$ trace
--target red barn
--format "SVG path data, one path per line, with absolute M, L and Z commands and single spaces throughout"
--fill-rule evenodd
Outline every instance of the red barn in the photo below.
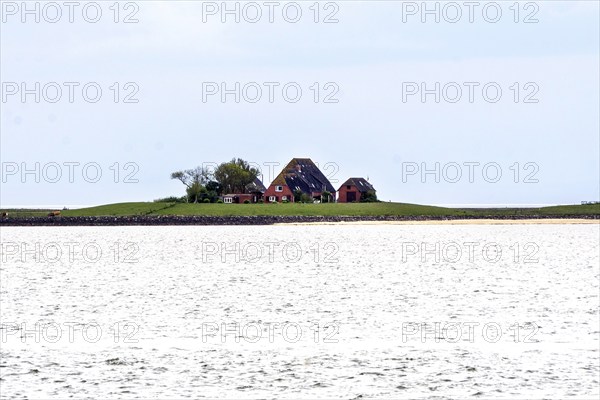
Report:
M 335 202 L 335 189 L 329 181 L 312 160 L 308 158 L 293 158 L 273 181 L 264 194 L 264 202 L 280 202 L 285 201 L 294 202 L 294 192 L 299 191 L 315 200 L 321 200 L 321 194 L 326 191 L 331 192 L 331 200 Z
M 362 178 L 350 178 L 342 184 L 338 191 L 338 202 L 343 203 L 358 202 L 365 199 L 368 194 L 372 194 L 372 196 L 375 196 L 376 192 L 374 188 L 366 179 Z

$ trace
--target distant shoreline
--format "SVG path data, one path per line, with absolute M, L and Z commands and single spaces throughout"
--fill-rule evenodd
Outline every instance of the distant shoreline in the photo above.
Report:
M 33 226 L 154 226 L 187 225 L 211 226 L 218 225 L 267 225 L 298 224 L 462 224 L 589 224 L 600 223 L 600 215 L 557 215 L 489 216 L 482 215 L 478 216 L 202 216 L 150 215 L 148 216 L 75 216 L 7 218 L 0 220 L 0 227 L 16 226 L 20 227 Z

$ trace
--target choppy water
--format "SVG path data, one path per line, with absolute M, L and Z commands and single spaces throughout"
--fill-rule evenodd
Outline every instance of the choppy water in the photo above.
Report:
M 245 398 L 552 398 L 597 398 L 599 391 L 599 249 L 600 229 L 598 225 L 419 226 L 346 226 L 2 228 L 0 390 L 1 398 L 177 398 L 196 397 Z

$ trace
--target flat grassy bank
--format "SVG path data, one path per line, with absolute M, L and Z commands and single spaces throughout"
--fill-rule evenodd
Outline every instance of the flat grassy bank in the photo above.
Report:
M 344 216 L 394 216 L 471 217 L 496 217 L 553 216 L 557 217 L 566 216 L 600 216 L 600 204 L 576 205 L 570 205 L 536 208 L 512 208 L 468 209 L 448 208 L 402 203 L 383 202 L 379 203 L 365 203 L 301 204 L 297 203 L 279 204 L 207 204 L 203 203 L 195 204 L 140 202 L 133 203 L 118 203 L 74 210 L 67 210 L 61 211 L 61 215 L 68 217 L 83 216 L 147 216 L 166 215 L 189 216 Z M 11 218 L 38 216 L 45 216 L 48 210 L 1 210 L 8 211 Z

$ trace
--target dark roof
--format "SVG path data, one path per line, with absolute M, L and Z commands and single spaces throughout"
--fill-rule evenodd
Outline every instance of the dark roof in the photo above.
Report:
M 293 158 L 288 164 L 273 181 L 271 185 L 287 185 L 290 189 L 293 192 L 299 189 L 304 193 L 309 194 L 316 192 L 322 192 L 326 190 L 335 194 L 335 189 L 313 161 L 308 158 Z
M 251 192 L 257 192 L 264 193 L 266 190 L 266 188 L 260 180 L 261 179 L 255 178 L 254 182 L 250 183 L 251 184 L 246 185 L 246 192 L 250 193 Z
M 375 191 L 374 187 L 365 179 L 363 178 L 349 178 L 347 181 L 342 184 L 342 186 L 351 185 L 351 186 L 355 186 L 360 192 Z

